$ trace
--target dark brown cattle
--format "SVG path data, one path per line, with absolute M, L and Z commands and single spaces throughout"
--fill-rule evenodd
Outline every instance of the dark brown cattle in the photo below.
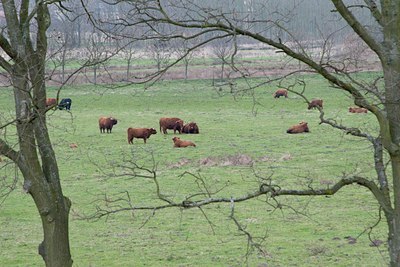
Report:
M 273 94 L 274 98 L 279 98 L 281 96 L 285 96 L 285 98 L 288 98 L 288 91 L 285 89 L 279 89 Z
M 129 144 L 133 144 L 132 140 L 134 139 L 132 138 L 140 138 L 144 140 L 144 143 L 146 143 L 146 141 L 152 134 L 156 134 L 158 132 L 153 128 L 128 128 L 127 130 L 128 142 Z
M 106 130 L 108 132 L 106 133 L 111 133 L 113 126 L 117 124 L 117 119 L 116 119 L 112 117 L 100 117 L 99 120 L 99 125 L 100 133 L 105 133 Z
M 199 130 L 198 126 L 195 122 L 191 122 L 186 124 L 183 126 L 182 132 L 184 133 L 191 134 L 199 134 Z
M 367 113 L 368 111 L 367 109 L 359 107 L 349 107 L 349 112 L 352 113 Z
M 323 108 L 323 100 L 321 99 L 312 99 L 310 103 L 309 102 L 308 107 L 309 111 L 311 109 L 319 108 L 317 107 Z
M 186 147 L 191 146 L 196 147 L 196 146 L 193 142 L 184 140 L 182 140 L 178 137 L 176 137 L 172 138 L 172 139 L 174 143 L 174 147 L 178 147 L 178 148 L 182 147 Z
M 292 134 L 302 133 L 305 132 L 309 132 L 309 130 L 307 122 L 303 122 L 303 121 L 298 124 L 291 127 L 287 130 L 287 133 Z
M 55 98 L 47 98 L 46 101 L 46 108 L 51 106 L 55 106 L 53 107 L 55 108 L 57 104 L 57 99 Z
M 162 132 L 165 134 L 167 134 L 167 129 L 172 129 L 174 130 L 174 134 L 175 134 L 177 130 L 181 135 L 183 126 L 183 120 L 182 120 L 179 118 L 160 118 L 159 122 L 160 128 L 160 132 Z

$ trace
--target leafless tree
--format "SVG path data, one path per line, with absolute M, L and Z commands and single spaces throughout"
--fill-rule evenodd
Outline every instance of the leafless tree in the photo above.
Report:
M 12 82 L 12 86 L 15 102 L 15 118 L 0 125 L 0 130 L 9 127 L 15 127 L 18 137 L 18 144 L 10 143 L 10 139 L 0 138 L 0 154 L 8 158 L 16 164 L 24 179 L 24 190 L 32 196 L 41 219 L 44 237 L 43 241 L 39 246 L 39 252 L 47 266 L 72 266 L 69 243 L 68 223 L 71 201 L 63 195 L 57 161 L 50 138 L 46 122 L 46 96 L 45 71 L 47 48 L 47 30 L 50 25 L 50 16 L 47 2 L 38 1 L 33 3 L 27 0 L 20 1 L 2 1 L 1 7 L 5 19 L 1 20 L 0 46 L 6 55 L 0 57 L 0 65 L 8 74 Z
M 294 19 L 302 15 L 295 12 L 308 1 L 292 1 L 292 8 L 287 8 L 290 1 L 251 1 L 251 8 L 246 5 L 237 6 L 228 1 L 168 0 L 152 0 L 148 1 L 121 1 L 126 7 L 130 7 L 129 17 L 121 18 L 124 26 L 150 27 L 143 37 L 150 39 L 168 40 L 172 38 L 180 40 L 190 40 L 195 44 L 186 51 L 194 50 L 219 39 L 230 38 L 235 41 L 237 36 L 243 36 L 252 42 L 264 44 L 287 56 L 289 62 L 294 60 L 298 62 L 299 71 L 313 72 L 318 74 L 328 81 L 334 89 L 341 90 L 351 97 L 356 105 L 366 108 L 375 116 L 379 134 L 370 133 L 348 125 L 343 125 L 332 119 L 326 118 L 324 112 L 320 109 L 320 121 L 344 132 L 364 139 L 370 142 L 374 153 L 373 162 L 377 176 L 373 180 L 359 176 L 345 176 L 330 188 L 311 188 L 306 190 L 284 189 L 264 182 L 255 192 L 242 197 L 194 200 L 188 199 L 178 203 L 165 199 L 166 205 L 187 208 L 196 207 L 219 202 L 238 202 L 266 194 L 275 199 L 282 195 L 299 196 L 332 195 L 348 185 L 357 184 L 368 189 L 375 198 L 385 216 L 388 228 L 388 248 L 391 266 L 400 266 L 400 107 L 400 58 L 398 54 L 400 47 L 400 32 L 398 28 L 400 17 L 400 6 L 397 0 L 377 1 L 373 0 L 355 1 L 330 0 L 329 4 L 312 1 L 312 5 L 324 7 L 324 15 L 315 23 L 324 24 L 329 19 L 336 28 L 329 31 L 322 30 L 308 37 L 304 35 L 307 31 L 296 31 L 295 24 L 302 21 Z M 348 32 L 356 34 L 368 48 L 371 54 L 379 60 L 382 74 L 372 75 L 369 80 L 360 80 L 356 74 L 363 58 L 357 58 L 358 65 L 354 65 L 354 58 L 341 57 L 332 47 L 337 44 L 334 38 L 346 36 Z M 183 55 L 159 71 L 160 75 L 181 60 Z M 240 72 L 235 63 L 235 52 L 231 55 L 230 66 Z M 191 29 L 192 33 L 189 37 L 178 33 L 183 29 Z M 390 159 L 390 165 L 385 164 L 384 154 Z M 166 26 L 172 27 L 167 31 L 163 30 Z M 361 15 L 367 13 L 366 21 Z M 131 206 L 126 209 L 136 209 Z

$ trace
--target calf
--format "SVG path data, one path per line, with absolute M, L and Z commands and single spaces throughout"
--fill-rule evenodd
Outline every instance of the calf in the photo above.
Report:
M 320 107 L 322 110 L 323 106 L 323 100 L 321 99 L 312 99 L 310 103 L 309 102 L 308 107 L 309 111 L 310 109 L 314 109 Z
M 352 113 L 367 113 L 368 111 L 367 109 L 360 107 L 349 107 L 349 112 Z
M 132 140 L 134 139 L 132 138 L 140 138 L 144 140 L 144 143 L 146 143 L 146 141 L 152 134 L 156 134 L 158 132 L 153 128 L 128 128 L 127 130 L 128 142 L 129 144 L 133 144 Z
M 111 133 L 113 126 L 117 124 L 117 119 L 116 119 L 112 117 L 100 117 L 99 120 L 99 125 L 100 133 L 105 133 L 106 130 L 108 132 L 106 133 Z
M 274 98 L 279 98 L 281 96 L 285 96 L 285 98 L 288 98 L 288 91 L 285 89 L 279 89 L 273 94 Z
M 199 134 L 199 130 L 198 126 L 195 122 L 191 122 L 186 124 L 183 126 L 182 132 L 184 133 L 191 134 Z
M 182 140 L 178 137 L 176 137 L 172 138 L 172 139 L 174 143 L 174 147 L 178 147 L 178 148 L 182 147 L 186 147 L 191 146 L 196 147 L 196 146 L 193 142 L 184 140 Z
M 59 110 L 66 109 L 66 110 L 70 110 L 72 102 L 73 101 L 69 98 L 63 98 L 58 105 Z
M 303 121 L 298 124 L 291 127 L 287 130 L 287 133 L 292 134 L 302 133 L 305 132 L 309 132 L 308 123 Z
M 165 134 L 167 134 L 167 129 L 172 129 L 174 130 L 174 134 L 175 134 L 177 130 L 181 135 L 183 126 L 183 120 L 182 120 L 179 118 L 160 118 L 159 123 L 160 129 L 160 133 L 161 131 Z

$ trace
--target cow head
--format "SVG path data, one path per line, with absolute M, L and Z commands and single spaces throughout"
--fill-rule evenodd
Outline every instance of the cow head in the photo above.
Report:
M 113 124 L 111 125 L 116 125 L 117 123 L 117 119 L 116 119 L 112 117 L 109 118 L 111 123 Z
M 149 130 L 150 134 L 156 134 L 157 132 L 154 128 L 150 128 Z

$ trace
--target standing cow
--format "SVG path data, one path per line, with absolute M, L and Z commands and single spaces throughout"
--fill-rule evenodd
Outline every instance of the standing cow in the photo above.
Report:
M 116 119 L 112 117 L 100 117 L 99 120 L 99 125 L 100 133 L 105 133 L 106 130 L 108 132 L 106 133 L 111 133 L 113 126 L 117 124 L 117 119 Z
M 199 130 L 198 126 L 195 122 L 191 122 L 186 124 L 183 126 L 182 132 L 184 133 L 191 134 L 199 134 Z
M 167 118 L 163 117 L 165 118 L 160 118 L 159 123 L 160 129 L 160 133 L 161 131 L 165 134 L 167 134 L 167 129 L 173 129 L 175 134 L 177 130 L 181 135 L 184 122 L 179 118 Z
M 128 128 L 127 130 L 128 142 L 129 144 L 133 144 L 133 138 L 140 138 L 144 140 L 144 143 L 146 143 L 146 141 L 152 134 L 156 134 L 158 132 L 153 128 Z
M 322 110 L 323 106 L 323 100 L 321 99 L 312 99 L 310 103 L 309 102 L 308 107 L 309 111 L 310 109 L 314 109 L 320 107 Z
M 73 101 L 69 98 L 63 98 L 58 105 L 59 110 L 66 109 L 66 110 L 70 110 L 72 102 Z
M 281 96 L 285 96 L 283 97 L 288 98 L 288 91 L 285 89 L 279 89 L 273 94 L 274 98 L 279 98 Z

